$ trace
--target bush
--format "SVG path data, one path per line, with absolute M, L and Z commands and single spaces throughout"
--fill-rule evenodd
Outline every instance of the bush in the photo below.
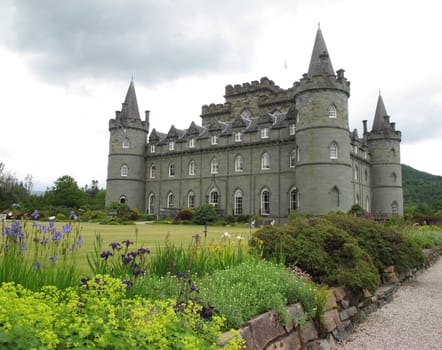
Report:
M 215 222 L 218 218 L 217 210 L 216 209 L 213 205 L 209 204 L 204 204 L 197 208 L 196 208 L 194 213 L 193 220 L 195 224 L 202 225 L 207 224 L 205 223 Z
M 256 247 L 261 246 L 263 257 L 269 259 L 276 259 L 283 262 L 287 265 L 295 265 L 310 274 L 315 280 L 332 286 L 343 285 L 352 290 L 358 291 L 364 288 L 374 291 L 380 285 L 380 278 L 369 254 L 360 247 L 356 239 L 352 237 L 345 231 L 334 226 L 324 218 L 319 217 L 305 218 L 294 218 L 296 225 L 276 226 L 268 226 L 256 232 L 251 240 L 251 244 Z
M 189 208 L 185 208 L 180 210 L 174 219 L 173 223 L 176 224 L 180 223 L 184 221 L 188 222 L 192 221 L 193 217 L 193 210 Z

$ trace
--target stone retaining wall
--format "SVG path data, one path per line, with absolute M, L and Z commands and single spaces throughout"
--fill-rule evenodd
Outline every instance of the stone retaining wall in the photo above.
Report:
M 394 295 L 402 282 L 406 280 L 415 278 L 424 270 L 416 270 L 399 276 L 394 270 L 394 266 L 387 267 L 382 276 L 384 284 L 373 294 L 366 290 L 359 295 L 354 295 L 339 287 L 330 290 L 330 294 L 325 307 L 325 311 L 322 324 L 310 320 L 301 326 L 292 322 L 285 326 L 278 322 L 278 315 L 273 310 L 265 313 L 247 322 L 245 326 L 239 330 L 242 337 L 246 340 L 247 350 L 329 350 L 333 349 L 336 343 L 346 339 L 353 331 L 355 327 L 366 320 L 368 315 L 390 302 L 394 299 Z M 442 254 L 442 247 L 425 251 L 426 259 L 426 268 L 432 265 Z M 303 307 L 299 304 L 294 304 L 287 307 L 292 320 L 298 319 L 304 315 Z M 228 332 L 220 339 L 220 343 L 224 343 L 230 336 Z

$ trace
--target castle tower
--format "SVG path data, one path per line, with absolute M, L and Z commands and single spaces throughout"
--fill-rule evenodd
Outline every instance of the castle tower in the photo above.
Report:
M 308 71 L 299 82 L 294 83 L 296 115 L 296 142 L 299 152 L 299 157 L 296 169 L 296 183 L 299 195 L 299 202 L 298 206 L 301 213 L 320 214 L 332 211 L 348 211 L 353 203 L 352 186 L 352 173 L 350 155 L 350 135 L 348 119 L 348 100 L 350 93 L 350 84 L 344 76 L 344 70 L 338 70 L 335 75 L 321 30 L 318 28 Z
M 367 135 L 368 148 L 371 157 L 372 167 L 371 173 L 372 199 L 371 210 L 376 215 L 403 215 L 403 203 L 402 180 L 400 157 L 400 152 L 401 132 L 395 129 L 395 123 L 391 123 L 388 115 L 381 95 L 379 95 L 372 129 Z
M 133 81 L 131 81 L 121 111 L 117 111 L 114 119 L 109 119 L 109 128 L 110 136 L 108 162 L 106 197 L 105 202 L 107 206 L 113 202 L 124 203 L 143 212 L 145 208 L 144 194 L 145 192 L 145 152 L 147 136 L 149 129 L 149 111 L 146 112 L 145 121 L 141 120 Z

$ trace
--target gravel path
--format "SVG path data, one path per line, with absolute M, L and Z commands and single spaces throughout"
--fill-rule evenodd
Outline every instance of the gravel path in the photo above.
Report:
M 415 349 L 424 350 L 431 349 L 442 350 L 442 258 L 429 269 L 422 274 L 414 281 L 405 283 L 397 292 L 393 301 L 369 316 L 366 322 L 360 325 L 348 339 L 342 343 L 337 345 L 335 349 L 342 350 L 408 350 Z

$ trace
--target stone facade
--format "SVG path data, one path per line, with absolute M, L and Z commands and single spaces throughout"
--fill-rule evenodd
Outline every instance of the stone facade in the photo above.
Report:
M 187 129 L 181 130 L 171 126 L 166 134 L 153 129 L 149 135 L 149 111 L 144 121 L 140 120 L 134 85 L 132 81 L 122 109 L 109 123 L 110 139 L 106 202 L 125 202 L 131 207 L 160 217 L 173 216 L 180 208 L 197 207 L 204 203 L 212 203 L 222 215 L 261 215 L 277 222 L 285 222 L 291 210 L 312 214 L 319 214 L 331 211 L 348 211 L 354 203 L 376 215 L 402 215 L 403 209 L 400 151 L 401 134 L 389 120 L 380 95 L 371 132 L 367 130 L 367 121 L 363 122 L 363 136 L 349 130 L 348 101 L 351 86 L 341 70 L 334 72 L 321 30 L 318 28 L 308 72 L 290 88 L 284 90 L 267 78 L 240 85 L 226 85 L 224 103 L 202 106 L 201 125 L 192 122 Z

